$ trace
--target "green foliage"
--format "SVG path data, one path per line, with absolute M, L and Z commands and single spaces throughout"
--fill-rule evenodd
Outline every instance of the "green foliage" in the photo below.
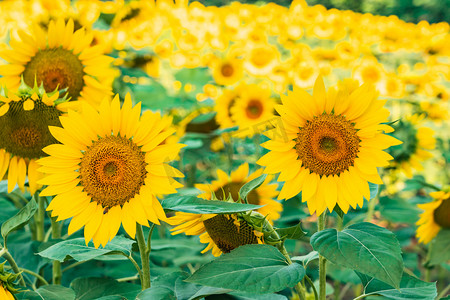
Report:
M 328 229 L 315 233 L 311 238 L 311 243 L 312 247 L 327 259 L 336 264 L 370 275 L 398 289 L 403 271 L 403 263 L 400 246 L 394 234 L 388 230 L 370 223 L 363 222 L 352 225 L 341 231 L 334 229 Z
M 41 299 L 50 300 L 62 300 L 60 299 L 69 300 L 75 300 L 75 292 L 73 289 L 64 287 L 60 285 L 47 285 L 39 288 L 34 291 L 28 291 L 16 294 L 17 300 L 43 300 Z
M 244 245 L 230 252 L 203 266 L 187 279 L 188 282 L 210 286 L 254 293 L 270 293 L 279 291 L 283 289 L 287 286 L 292 287 L 304 277 L 305 273 L 304 269 L 300 264 L 294 263 L 289 265 L 284 256 L 274 247 L 267 245 Z
M 301 226 L 301 222 L 300 222 L 296 225 L 291 227 L 285 228 L 277 228 L 276 230 L 281 239 L 295 239 L 295 240 L 299 239 L 304 236 L 305 236 L 306 233 L 303 231 Z
M 437 265 L 445 262 L 450 260 L 450 229 L 441 229 L 440 231 L 431 243 L 430 249 L 429 262 L 430 265 Z
M 127 299 L 134 299 L 141 290 L 141 287 L 138 285 L 122 282 L 118 282 L 115 280 L 107 278 L 81 277 L 83 278 L 77 278 L 71 283 L 70 287 L 75 291 L 76 295 L 76 300 L 94 300 L 101 299 L 106 300 L 106 299 L 110 300 L 115 299 L 110 297 L 106 298 L 106 296 L 123 297 Z
M 195 196 L 181 196 L 178 195 L 165 198 L 162 203 L 162 207 L 166 210 L 177 211 L 189 213 L 204 214 L 226 214 L 249 211 L 260 208 L 262 206 L 257 205 L 237 203 L 215 200 L 207 200 L 199 198 Z
M 121 254 L 127 256 L 131 256 L 131 246 L 135 241 L 121 236 L 117 236 L 103 248 L 95 248 L 91 241 L 90 245 L 86 246 L 84 238 L 71 239 L 60 242 L 38 253 L 40 256 L 62 262 L 69 258 L 73 258 L 77 261 L 84 261 L 97 258 L 100 256 L 110 254 Z
M 257 188 L 263 183 L 267 176 L 268 175 L 264 174 L 250 181 L 243 185 L 240 189 L 239 194 L 242 200 L 246 203 L 247 203 L 247 196 L 251 191 L 256 189 Z
M 360 278 L 363 285 L 365 295 L 379 295 L 384 296 L 390 299 L 401 300 L 407 299 L 424 300 L 434 299 L 437 295 L 436 286 L 434 282 L 430 283 L 422 281 L 410 275 L 403 273 L 400 284 L 398 289 L 395 289 L 385 283 L 358 272 L 357 274 Z
M 6 245 L 6 240 L 9 234 L 13 231 L 28 223 L 31 218 L 32 218 L 38 207 L 36 201 L 33 199 L 28 202 L 28 204 L 24 207 L 15 215 L 3 223 L 1 227 L 1 233 Z

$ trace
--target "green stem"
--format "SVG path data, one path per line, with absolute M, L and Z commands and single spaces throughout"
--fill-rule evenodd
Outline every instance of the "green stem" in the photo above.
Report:
M 151 251 L 151 237 L 153 232 L 156 225 L 156 224 L 153 223 L 150 228 L 147 240 L 147 245 L 146 249 L 148 253 L 149 255 Z
M 49 284 L 45 279 L 45 278 L 38 274 L 30 270 L 22 268 L 20 268 L 18 269 L 22 272 L 33 276 L 40 280 L 44 285 L 49 285 Z
M 319 300 L 325 300 L 326 298 L 326 258 L 319 254 Z M 326 214 L 324 211 L 318 218 L 318 231 L 321 231 L 325 229 L 325 224 Z
M 424 281 L 429 282 L 430 282 L 431 276 L 431 271 L 432 267 L 429 266 L 429 264 L 431 253 L 433 243 L 429 243 L 425 264 L 425 270 Z
M 23 277 L 20 273 L 20 270 L 17 265 L 15 261 L 7 249 L 8 248 L 3 248 L 0 253 L 3 258 L 5 258 L 5 260 L 7 260 L 11 267 L 14 272 L 14 273 L 19 274 L 19 279 L 20 285 L 25 287 L 26 285 Z
M 76 262 L 70 265 L 69 265 L 63 269 L 62 268 L 62 272 L 66 272 L 66 271 L 71 269 L 84 263 L 88 261 L 78 261 L 80 262 Z
M 142 227 L 140 224 L 136 224 L 137 228 L 136 229 L 136 237 L 141 257 L 142 271 L 142 275 L 141 279 L 140 277 L 142 290 L 148 289 L 151 285 L 150 280 L 150 275 L 149 254 L 147 250 L 144 236 Z
M 316 300 L 318 300 L 319 297 L 315 286 L 314 285 L 314 284 L 310 278 L 305 274 L 305 276 L 304 277 L 311 287 L 312 289 Z
M 129 259 L 135 267 L 138 272 L 140 280 L 142 280 L 143 276 L 142 270 L 140 268 L 138 264 L 130 254 L 129 256 L 123 255 Z
M 377 203 L 378 200 L 376 196 L 375 198 L 369 201 L 368 206 L 368 210 L 365 219 L 365 221 L 370 222 L 373 218 L 375 211 L 375 207 Z
M 139 278 L 136 276 L 132 276 L 130 277 L 126 277 L 117 279 L 118 282 L 122 282 L 131 281 L 137 280 Z
M 52 273 L 52 278 L 53 284 L 61 284 L 62 275 L 61 264 L 62 263 L 57 260 L 55 260 L 51 263 L 53 264 Z M 56 218 L 51 218 L 51 222 L 52 236 L 53 239 L 60 239 L 61 237 L 61 228 L 60 224 L 56 222 Z
M 353 300 L 357 300 L 362 299 L 368 296 L 370 296 L 367 294 L 363 294 L 359 296 L 353 299 Z M 372 296 L 379 296 L 377 295 L 371 295 Z
M 436 299 L 440 299 L 443 298 L 450 289 L 450 284 L 445 287 L 447 288 L 445 288 L 441 291 Z
M 45 199 L 39 196 L 36 192 L 34 196 L 38 204 L 38 210 L 35 216 L 36 232 L 36 240 L 41 242 L 44 241 L 45 230 L 44 230 L 45 210 Z

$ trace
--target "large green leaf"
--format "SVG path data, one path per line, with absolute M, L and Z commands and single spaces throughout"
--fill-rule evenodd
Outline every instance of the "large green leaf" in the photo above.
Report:
M 264 174 L 254 179 L 243 185 L 240 189 L 239 194 L 241 198 L 241 199 L 245 200 L 246 199 L 248 194 L 253 190 L 257 188 L 263 183 L 267 176 L 268 175 Z
M 429 263 L 432 265 L 436 265 L 450 260 L 450 230 L 448 229 L 445 230 L 441 229 L 437 236 L 433 240 L 430 248 L 430 259 Z
M 17 299 L 22 300 L 20 299 L 27 300 L 60 300 L 62 299 L 67 300 L 71 300 L 75 299 L 75 292 L 71 288 L 67 288 L 60 285 L 46 285 L 41 287 L 34 291 L 27 291 L 22 293 L 16 294 Z
M 163 208 L 167 210 L 177 211 L 189 213 L 204 214 L 227 214 L 247 211 L 257 209 L 263 206 L 258 205 L 247 204 L 228 202 L 216 200 L 207 200 L 199 198 L 195 196 L 180 196 L 176 195 L 165 198 L 162 203 Z
M 3 223 L 1 227 L 1 234 L 3 237 L 5 241 L 9 233 L 15 230 L 28 223 L 35 213 L 38 207 L 36 201 L 33 199 L 31 199 L 26 206 L 25 206 L 15 215 Z
M 399 300 L 413 299 L 416 300 L 426 300 L 435 299 L 437 295 L 436 283 L 434 282 L 429 283 L 420 280 L 404 272 L 401 280 L 399 289 L 395 289 L 383 282 L 363 274 L 356 272 L 363 284 L 365 295 L 381 295 L 390 299 Z
M 105 247 L 96 249 L 91 242 L 87 247 L 84 238 L 78 238 L 60 242 L 38 253 L 40 256 L 55 260 L 62 262 L 68 257 L 70 257 L 78 261 L 84 261 L 96 258 L 102 255 L 109 254 L 123 254 L 127 256 L 131 255 L 131 250 L 132 244 L 136 241 L 120 236 L 116 236 L 113 240 L 108 243 Z
M 398 289 L 403 271 L 403 263 L 400 246 L 394 234 L 386 229 L 370 223 L 363 222 L 352 225 L 341 231 L 334 229 L 328 229 L 315 233 L 311 238 L 311 243 L 312 247 L 327 259 L 334 263 L 360 272 L 376 278 Z
M 250 293 L 271 293 L 279 291 L 287 287 L 292 287 L 302 279 L 305 274 L 305 270 L 300 264 L 294 263 L 289 265 L 285 258 L 275 247 L 267 245 L 244 245 L 226 254 L 203 266 L 194 273 L 187 281 L 194 283 L 221 288 L 243 291 Z
M 295 239 L 295 240 L 299 239 L 305 235 L 306 233 L 302 230 L 301 223 L 300 221 L 297 225 L 291 227 L 283 228 L 276 228 L 276 230 L 279 236 L 283 239 Z
M 116 280 L 108 278 L 83 277 L 81 278 L 77 278 L 70 283 L 71 288 L 75 291 L 76 295 L 75 300 L 94 300 L 107 296 L 121 296 L 127 299 L 134 299 L 141 290 L 141 286 L 134 284 L 122 282 L 117 282 Z

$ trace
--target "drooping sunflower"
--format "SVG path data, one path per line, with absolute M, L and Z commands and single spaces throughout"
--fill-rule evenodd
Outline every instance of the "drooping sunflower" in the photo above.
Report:
M 418 227 L 416 232 L 416 236 L 419 240 L 419 242 L 426 244 L 430 242 L 438 233 L 442 229 L 450 229 L 450 192 L 440 191 L 429 193 L 435 199 L 432 202 L 424 204 L 418 204 L 419 208 L 424 210 L 416 224 Z
M 23 31 L 19 31 L 20 40 L 12 38 L 9 45 L 13 48 L 0 51 L 0 57 L 6 60 L 9 64 L 0 66 L 0 72 L 2 83 L 11 89 L 18 89 L 22 76 L 26 84 L 32 86 L 36 82 L 43 85 L 46 91 L 53 91 L 57 89 L 67 89 L 67 93 L 71 100 L 82 100 L 89 101 L 96 107 L 105 96 L 111 95 L 113 75 L 109 66 L 113 58 L 103 55 L 102 45 L 90 46 L 94 35 L 87 32 L 82 28 L 74 32 L 74 23 L 71 18 L 66 24 L 60 18 L 57 22 L 50 21 L 47 32 L 43 31 L 41 27 L 37 25 L 33 27 L 33 33 L 29 34 Z
M 219 256 L 223 253 L 227 253 L 241 245 L 261 243 L 261 233 L 257 230 L 248 222 L 238 214 L 223 215 L 211 214 L 197 214 L 177 212 L 175 216 L 169 219 L 167 223 L 178 226 L 172 229 L 173 234 L 185 233 L 187 235 L 199 235 L 201 242 L 209 245 L 201 252 L 204 253 L 211 249 L 214 256 Z M 232 201 L 237 201 L 240 188 L 247 182 L 262 175 L 262 168 L 248 176 L 249 170 L 248 164 L 243 164 L 228 176 L 225 172 L 219 169 L 217 171 L 218 180 L 211 183 L 211 185 L 205 184 L 197 184 L 196 187 L 204 192 L 198 196 L 211 201 L 211 199 L 225 201 L 232 198 Z M 248 203 L 258 205 L 265 205 L 257 211 L 268 218 L 269 222 L 278 219 L 282 210 L 282 205 L 273 199 L 278 193 L 276 190 L 276 184 L 269 184 L 272 177 L 268 176 L 260 187 L 250 192 L 247 196 Z
M 337 204 L 346 213 L 350 207 L 363 206 L 363 198 L 370 199 L 369 181 L 378 184 L 382 183 L 377 171 L 377 167 L 387 166 L 392 157 L 381 150 L 402 142 L 382 132 L 392 132 L 393 128 L 385 124 L 390 113 L 383 106 L 387 100 L 377 100 L 377 93 L 371 85 L 365 84 L 352 91 L 344 85 L 326 92 L 321 76 L 316 81 L 312 96 L 303 90 L 296 87 L 286 95 L 280 96 L 283 104 L 276 107 L 282 121 L 273 130 L 269 130 L 266 134 L 271 140 L 261 145 L 271 151 L 256 162 L 265 167 L 264 172 L 268 174 L 280 173 L 278 180 L 285 182 L 277 199 L 288 199 L 302 192 L 302 201 L 307 202 L 309 213 L 320 215 L 328 208 L 331 212 Z
M 241 92 L 236 100 L 230 109 L 231 118 L 235 124 L 239 125 L 239 130 L 236 134 L 241 137 L 251 136 L 265 130 L 270 125 L 270 121 L 274 116 L 274 112 L 275 100 L 271 96 L 271 92 L 270 88 L 265 88 L 259 85 L 253 84 L 248 84 L 241 88 Z
M 63 114 L 65 98 L 59 100 L 59 93 L 56 91 L 47 94 L 43 89 L 36 86 L 32 89 L 22 82 L 18 92 L 15 94 L 4 89 L 0 90 L 0 181 L 8 171 L 8 192 L 12 192 L 16 184 L 24 192 L 26 177 L 28 176 L 29 189 L 31 194 L 34 194 L 39 187 L 37 180 L 43 175 L 38 170 L 38 165 L 36 160 L 46 155 L 42 149 L 47 146 L 56 142 L 56 140 L 48 130 L 48 126 L 60 126 L 59 116 Z
M 121 109 L 119 97 L 115 97 L 111 103 L 107 99 L 103 100 L 98 113 L 88 103 L 83 103 L 81 114 L 69 109 L 68 115 L 59 118 L 63 127 L 49 127 L 51 133 L 61 143 L 48 146 L 43 151 L 50 155 L 37 161 L 43 166 L 39 169 L 47 175 L 38 182 L 48 186 L 41 192 L 41 196 L 55 196 L 47 209 L 60 220 L 72 218 L 67 232 L 71 234 L 84 226 L 84 236 L 87 244 L 92 238 L 95 247 L 104 246 L 117 234 L 121 224 L 129 235 L 134 238 L 136 230 L 136 222 L 147 227 L 149 222 L 160 224 L 159 220 L 165 220 L 166 216 L 156 195 L 176 193 L 176 188 L 183 186 L 172 177 L 184 177 L 182 173 L 167 163 L 174 159 L 183 145 L 171 142 L 168 138 L 176 131 L 170 128 L 171 118 L 163 118 L 157 113 L 146 110 L 140 118 L 141 108 L 140 103 L 132 107 L 131 97 L 127 95 Z
M 404 144 L 393 147 L 389 149 L 389 153 L 395 158 L 392 167 L 403 171 L 408 178 L 413 177 L 413 169 L 420 171 L 423 170 L 422 162 L 434 156 L 428 150 L 434 149 L 436 144 L 436 140 L 433 136 L 434 134 L 434 130 L 428 127 L 420 127 L 420 122 L 424 119 L 425 115 L 412 115 L 412 116 L 401 120 L 393 125 L 395 129 L 395 136 L 404 141 Z

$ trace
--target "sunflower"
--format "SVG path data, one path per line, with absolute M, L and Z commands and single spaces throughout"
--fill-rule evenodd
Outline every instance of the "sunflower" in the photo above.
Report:
M 393 168 L 403 171 L 408 178 L 411 178 L 413 174 L 413 169 L 420 171 L 424 169 L 420 161 L 424 161 L 434 156 L 428 150 L 434 149 L 436 144 L 436 139 L 433 137 L 434 133 L 433 129 L 426 127 L 418 127 L 426 115 L 417 115 L 417 114 L 399 121 L 393 125 L 395 129 L 395 136 L 404 141 L 404 144 L 393 147 L 388 151 L 395 159 L 392 165 Z
M 101 45 L 90 47 L 93 37 L 92 33 L 86 33 L 83 28 L 74 32 L 74 23 L 71 18 L 66 24 L 60 19 L 56 22 L 50 21 L 47 34 L 38 25 L 34 26 L 32 35 L 19 30 L 20 40 L 12 38 L 10 42 L 11 49 L 0 51 L 0 57 L 6 60 L 9 64 L 0 66 L 0 72 L 4 85 L 11 89 L 17 89 L 22 76 L 26 84 L 33 85 L 36 80 L 38 84 L 43 84 L 45 91 L 53 91 L 57 89 L 67 89 L 67 93 L 71 100 L 81 100 L 90 101 L 92 105 L 97 107 L 102 98 L 111 94 L 113 75 L 108 65 L 113 61 L 113 58 L 103 55 Z
M 200 242 L 209 244 L 202 252 L 203 253 L 211 249 L 214 256 L 219 256 L 223 253 L 227 253 L 241 245 L 250 244 L 262 243 L 260 232 L 238 214 L 223 215 L 211 214 L 197 214 L 177 212 L 175 216 L 167 220 L 170 225 L 179 225 L 171 230 L 175 234 L 184 233 L 188 235 L 200 235 Z M 211 185 L 205 184 L 197 184 L 196 187 L 204 192 L 198 196 L 211 201 L 211 199 L 225 201 L 231 200 L 236 202 L 239 198 L 239 190 L 245 183 L 262 175 L 262 168 L 248 176 L 249 167 L 247 163 L 240 166 L 228 176 L 225 172 L 219 169 L 217 171 L 218 180 L 211 183 Z M 278 219 L 282 210 L 282 205 L 273 199 L 278 193 L 276 190 L 277 184 L 269 184 L 272 178 L 268 176 L 260 187 L 250 192 L 247 196 L 248 203 L 258 205 L 265 205 L 256 211 L 267 217 L 269 221 Z
M 16 299 L 14 297 L 8 289 L 1 284 L 0 285 L 0 298 L 3 299 L 8 300 L 12 300 Z
M 32 89 L 22 82 L 17 94 L 9 92 L 5 89 L 0 90 L 0 181 L 8 171 L 8 192 L 12 192 L 17 183 L 24 193 L 26 176 L 28 175 L 28 180 L 30 192 L 33 195 L 39 187 L 37 180 L 41 177 L 41 173 L 37 170 L 38 166 L 36 160 L 47 155 L 41 150 L 45 147 L 56 142 L 56 141 L 49 131 L 47 126 L 60 126 L 60 122 L 58 118 L 63 112 L 65 99 L 59 99 L 59 94 L 57 91 L 46 94 L 42 87 L 36 86 Z
M 432 202 L 424 204 L 418 204 L 419 208 L 425 211 L 420 215 L 420 219 L 416 223 L 418 226 L 416 236 L 419 240 L 419 242 L 426 244 L 428 243 L 437 235 L 441 228 L 446 229 L 450 229 L 450 192 L 439 191 L 430 193 L 430 195 L 435 199 Z
M 231 127 L 235 126 L 235 124 L 231 117 L 231 108 L 234 104 L 239 95 L 240 85 L 235 89 L 224 89 L 221 94 L 217 98 L 215 104 L 214 109 L 217 113 L 216 116 L 216 120 L 219 125 L 222 129 Z
M 60 118 L 63 128 L 50 126 L 50 131 L 61 144 L 50 145 L 42 150 L 51 156 L 39 159 L 40 170 L 47 174 L 38 183 L 48 185 L 39 195 L 44 196 L 55 196 L 47 209 L 60 220 L 72 218 L 67 233 L 72 234 L 83 226 L 86 245 L 92 238 L 96 249 L 100 245 L 105 246 L 118 232 L 121 223 L 128 234 L 134 238 L 136 230 L 136 222 L 142 225 L 148 226 L 148 220 L 156 224 L 160 224 L 159 220 L 165 220 L 166 216 L 156 195 L 176 193 L 176 189 L 182 186 L 172 177 L 184 177 L 182 173 L 166 163 L 177 156 L 180 149 L 183 145 L 170 142 L 168 138 L 176 131 L 170 128 L 171 118 L 163 118 L 157 113 L 146 110 L 140 118 L 141 108 L 140 103 L 132 107 L 131 97 L 127 95 L 121 109 L 119 97 L 115 96 L 111 104 L 108 99 L 103 99 L 98 113 L 88 103 L 83 103 L 81 114 L 69 109 L 68 115 Z
M 269 121 L 274 117 L 274 112 L 275 100 L 269 96 L 271 96 L 271 90 L 255 84 L 250 84 L 245 86 L 245 88 L 241 88 L 241 93 L 230 109 L 231 114 L 231 118 L 235 124 L 238 124 L 240 129 L 236 134 L 241 137 L 252 136 L 258 133 L 262 130 L 265 130 L 270 123 Z
M 231 85 L 239 81 L 243 76 L 243 71 L 242 60 L 237 58 L 227 58 L 223 59 L 217 59 L 213 61 L 212 67 L 212 74 L 214 79 L 217 84 L 222 85 L 227 85 L 225 86 Z
M 378 184 L 382 183 L 377 171 L 377 167 L 386 166 L 392 157 L 381 150 L 402 142 L 382 133 L 393 131 L 391 127 L 382 123 L 387 121 L 389 111 L 382 107 L 387 100 L 377 100 L 377 94 L 372 86 L 365 84 L 350 92 L 344 83 L 342 88 L 332 89 L 326 93 L 323 81 L 320 76 L 315 83 L 312 96 L 303 90 L 296 87 L 287 96 L 282 95 L 281 99 L 283 104 L 275 107 L 281 117 L 281 123 L 265 134 L 271 139 L 261 145 L 271 151 L 256 162 L 265 167 L 264 173 L 270 174 L 281 173 L 277 180 L 285 182 L 277 199 L 288 199 L 302 192 L 302 201 L 307 203 L 309 212 L 320 215 L 328 208 L 331 212 L 337 204 L 346 213 L 350 206 L 363 205 L 363 198 L 370 199 L 369 181 Z

